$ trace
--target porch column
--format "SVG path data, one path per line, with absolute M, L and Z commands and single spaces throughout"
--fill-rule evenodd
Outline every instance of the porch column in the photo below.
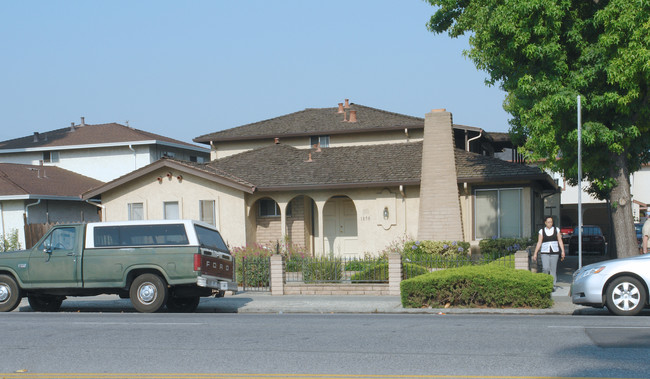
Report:
M 279 207 L 281 211 L 281 235 L 282 241 L 281 239 L 281 244 L 284 244 L 285 240 L 288 234 L 287 233 L 286 222 L 287 218 L 286 214 L 287 212 L 288 202 L 277 202 Z
M 326 204 L 326 200 L 324 201 L 318 201 L 314 200 L 317 209 L 318 215 L 318 237 L 315 242 L 315 253 L 323 254 L 324 250 L 324 220 L 323 213 L 324 205 Z

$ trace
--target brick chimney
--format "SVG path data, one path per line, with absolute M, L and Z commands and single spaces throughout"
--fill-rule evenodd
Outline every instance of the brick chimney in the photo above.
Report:
M 419 216 L 417 238 L 423 240 L 440 240 L 462 241 L 463 237 L 462 219 L 458 189 L 452 128 L 452 115 L 444 109 L 438 109 L 426 114 L 425 118 L 423 142 L 420 193 Z

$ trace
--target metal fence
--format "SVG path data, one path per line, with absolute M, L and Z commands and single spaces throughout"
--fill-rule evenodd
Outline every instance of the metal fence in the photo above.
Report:
M 338 258 L 325 257 L 321 258 L 288 258 L 285 265 L 286 275 L 286 282 L 319 283 L 388 283 L 388 263 L 387 259 L 376 258 L 372 259 L 346 258 Z
M 251 291 L 266 292 L 270 291 L 270 257 L 245 257 L 236 263 L 236 278 L 239 286 L 242 291 Z

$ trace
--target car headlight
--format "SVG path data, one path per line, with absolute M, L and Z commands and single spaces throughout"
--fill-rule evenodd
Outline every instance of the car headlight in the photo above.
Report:
M 598 266 L 600 267 L 589 268 L 591 269 L 582 270 L 578 272 L 576 277 L 574 278 L 576 279 L 580 279 L 588 276 L 593 274 L 597 274 L 603 271 L 606 267 L 607 266 Z

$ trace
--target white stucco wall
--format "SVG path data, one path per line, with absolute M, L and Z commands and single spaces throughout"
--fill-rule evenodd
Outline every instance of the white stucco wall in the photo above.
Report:
M 190 156 L 203 157 L 206 161 L 210 155 L 206 152 L 187 150 L 170 146 L 143 144 L 144 145 L 119 146 L 65 149 L 58 149 L 54 148 L 47 150 L 29 151 L 21 153 L 0 154 L 0 162 L 38 165 L 43 158 L 43 151 L 58 152 L 59 162 L 45 162 L 44 166 L 56 166 L 89 177 L 106 182 L 110 181 L 151 163 L 159 159 L 167 152 L 173 154 L 176 159 L 189 160 Z
M 0 201 L 1 212 L 0 210 L 0 224 L 2 229 L 0 232 L 3 236 L 10 234 L 14 230 L 18 230 L 19 239 L 21 248 L 24 249 L 26 245 L 25 244 L 24 223 L 23 219 L 24 209 L 24 200 L 4 200 L 6 201 Z
M 172 172 L 172 179 L 167 179 L 166 174 L 171 171 L 166 168 L 146 175 L 108 192 L 102 194 L 102 202 L 105 208 L 103 221 L 117 221 L 128 220 L 128 203 L 143 203 L 145 219 L 153 220 L 164 218 L 163 202 L 178 202 L 180 218 L 200 220 L 200 200 L 215 200 L 216 225 L 223 237 L 230 246 L 242 246 L 246 244 L 245 214 L 244 196 L 242 192 L 220 184 L 182 172 Z M 158 181 L 157 177 L 163 177 L 162 183 Z M 182 175 L 182 180 L 177 179 L 177 175 Z

